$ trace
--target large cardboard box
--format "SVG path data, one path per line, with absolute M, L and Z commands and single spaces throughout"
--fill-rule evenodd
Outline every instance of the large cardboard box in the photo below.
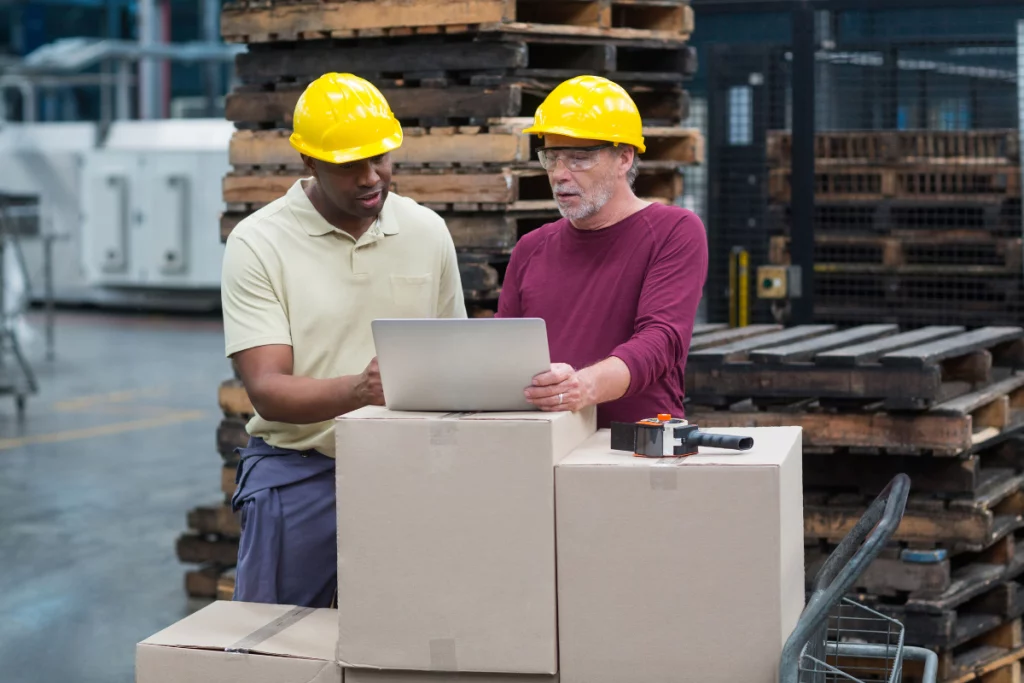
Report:
M 342 682 L 342 669 L 334 659 L 337 635 L 335 610 L 224 601 L 217 601 L 139 643 L 136 652 L 136 683 L 338 683 Z
M 336 421 L 339 615 L 338 660 L 355 667 L 429 671 L 546 674 L 557 673 L 557 635 L 553 465 L 596 431 L 595 411 L 449 414 L 400 412 L 370 406 L 341 417 Z
M 556 467 L 560 670 L 561 683 L 599 683 L 693 681 L 704 683 L 770 683 L 776 681 L 782 646 L 796 624 L 803 607 L 804 585 L 801 438 L 800 427 L 708 430 L 753 436 L 754 449 L 743 452 L 702 448 L 699 454 L 685 458 L 647 459 L 610 449 L 609 431 L 601 430 Z

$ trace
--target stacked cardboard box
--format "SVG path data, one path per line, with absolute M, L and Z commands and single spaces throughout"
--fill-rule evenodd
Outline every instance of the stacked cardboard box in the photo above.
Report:
M 609 430 L 596 430 L 594 409 L 576 413 L 411 413 L 368 407 L 338 418 L 338 610 L 323 610 L 220 602 L 139 644 L 137 681 L 151 683 L 169 670 L 197 681 L 230 680 L 265 666 L 270 680 L 428 683 L 444 680 L 587 683 L 672 679 L 682 671 L 700 681 L 776 681 L 781 650 L 803 608 L 803 570 L 800 429 L 730 430 L 755 437 L 755 448 L 745 452 L 708 449 L 687 458 L 643 459 L 612 449 Z M 737 642 L 743 643 L 743 657 L 734 657 Z
M 696 70 L 696 52 L 685 43 L 693 29 L 693 14 L 685 0 L 492 0 L 442 3 L 435 0 L 347 0 L 331 3 L 243 1 L 225 4 L 221 26 L 225 40 L 248 43 L 249 51 L 237 57 L 238 87 L 226 99 L 226 116 L 239 128 L 229 148 L 233 171 L 223 180 L 226 209 L 221 226 L 222 240 L 245 215 L 280 196 L 303 172 L 300 158 L 287 142 L 295 103 L 306 84 L 327 71 L 350 72 L 369 80 L 382 90 L 405 129 L 404 147 L 393 153 L 393 189 L 442 213 L 456 242 L 466 298 L 471 308 L 494 309 L 507 256 L 521 234 L 558 217 L 547 179 L 531 151 L 538 140 L 521 134 L 543 98 L 561 81 L 583 73 L 607 76 L 631 92 L 644 118 L 647 149 L 636 184 L 637 194 L 656 201 L 672 202 L 682 194 L 681 166 L 703 162 L 703 141 L 698 131 L 677 127 L 688 115 L 688 99 L 682 85 Z

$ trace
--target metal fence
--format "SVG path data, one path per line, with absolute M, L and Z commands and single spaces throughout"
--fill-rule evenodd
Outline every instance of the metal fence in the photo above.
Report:
M 794 40 L 758 45 L 718 44 L 708 51 L 708 190 L 705 213 L 712 253 L 707 298 L 709 319 L 726 320 L 742 296 L 738 279 L 729 277 L 734 253 L 747 254 L 751 282 L 743 292 L 749 304 L 749 321 L 896 322 L 910 326 L 928 324 L 1021 324 L 1024 320 L 1024 286 L 1021 155 L 1024 72 L 1024 5 L 962 7 L 938 6 L 928 11 L 846 9 L 832 3 L 790 8 Z M 798 298 L 773 301 L 757 298 L 757 267 L 765 264 L 798 265 L 802 288 Z M 704 5 L 698 5 L 698 30 Z

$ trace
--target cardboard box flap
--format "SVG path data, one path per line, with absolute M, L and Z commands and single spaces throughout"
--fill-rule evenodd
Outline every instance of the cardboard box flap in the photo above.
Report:
M 610 430 L 604 429 L 597 432 L 559 463 L 559 467 L 587 466 L 646 467 L 686 467 L 709 466 L 775 467 L 780 466 L 792 443 L 801 437 L 802 427 L 780 427 L 738 428 L 716 428 L 707 430 L 714 433 L 750 436 L 754 438 L 754 445 L 752 449 L 745 451 L 701 447 L 697 454 L 685 457 L 649 458 L 636 457 L 625 451 L 612 450 L 610 446 Z
M 274 656 L 333 661 L 335 655 L 337 623 L 337 610 L 321 610 L 283 605 L 217 601 L 142 641 L 142 645 L 248 653 Z
M 393 411 L 381 406 L 367 406 L 337 417 L 337 420 L 483 420 L 518 421 L 552 422 L 566 417 L 570 414 L 564 411 L 556 412 L 532 411 L 500 412 L 435 412 Z

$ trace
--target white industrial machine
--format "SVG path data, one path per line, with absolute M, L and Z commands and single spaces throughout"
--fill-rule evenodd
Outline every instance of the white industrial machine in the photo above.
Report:
M 171 119 L 143 121 L 119 121 L 112 124 L 105 143 L 85 156 L 82 185 L 83 189 L 82 256 L 87 283 L 106 297 L 140 302 L 160 299 L 200 304 L 212 294 L 218 305 L 223 248 L 219 236 L 219 218 L 223 209 L 222 178 L 229 170 L 228 145 L 233 129 L 231 122 L 205 119 Z
M 94 123 L 0 123 L 0 153 L 7 163 L 0 165 L 0 192 L 38 196 L 41 232 L 56 237 L 52 244 L 53 295 L 57 302 L 119 307 L 213 309 L 219 306 L 220 271 L 223 248 L 219 238 L 219 218 L 223 209 L 222 178 L 228 170 L 228 145 L 233 129 L 232 123 L 218 119 L 115 120 L 102 141 Z M 44 240 L 24 240 L 22 246 L 29 298 L 40 303 L 45 292 L 46 266 Z

